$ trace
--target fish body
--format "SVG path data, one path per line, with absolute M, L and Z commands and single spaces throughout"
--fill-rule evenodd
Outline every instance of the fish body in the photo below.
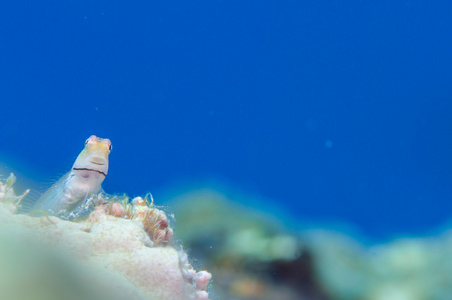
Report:
M 66 217 L 77 209 L 86 204 L 87 199 L 101 191 L 101 185 L 105 178 L 108 172 L 108 157 L 111 150 L 111 143 L 109 139 L 103 139 L 92 135 L 86 142 L 84 148 L 75 161 L 71 170 L 60 179 L 33 204 L 31 210 L 43 210 L 49 214 L 61 217 Z

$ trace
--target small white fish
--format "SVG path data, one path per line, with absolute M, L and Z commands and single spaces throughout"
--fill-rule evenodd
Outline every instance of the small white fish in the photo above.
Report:
M 47 213 L 64 218 L 68 217 L 70 213 L 86 204 L 86 200 L 91 196 L 101 192 L 101 185 L 105 178 L 108 172 L 108 157 L 112 147 L 109 139 L 102 139 L 93 135 L 86 140 L 84 148 L 77 158 L 71 170 L 59 180 L 37 200 L 32 205 L 31 210 L 43 210 Z

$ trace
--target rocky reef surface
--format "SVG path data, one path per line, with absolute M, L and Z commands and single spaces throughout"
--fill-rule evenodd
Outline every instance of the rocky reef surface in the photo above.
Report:
M 137 197 L 131 200 L 124 196 L 116 197 L 100 194 L 93 198 L 89 215 L 79 221 L 66 221 L 37 211 L 30 215 L 16 214 L 22 195 L 15 195 L 13 188 L 15 177 L 11 176 L 0 184 L 0 299 L 108 299 L 201 300 L 216 298 L 206 291 L 212 276 L 206 271 L 197 271 L 191 266 L 206 268 L 215 275 L 215 291 L 220 299 L 241 300 L 452 300 L 452 230 L 442 230 L 440 234 L 421 237 L 406 237 L 379 244 L 366 245 L 356 238 L 339 231 L 320 229 L 303 230 L 295 227 L 285 218 L 277 217 L 273 209 L 257 209 L 246 206 L 238 200 L 211 189 L 199 189 L 180 194 L 169 202 L 177 220 L 173 229 L 191 257 L 197 257 L 198 261 L 189 261 L 187 254 L 174 240 L 171 217 L 154 205 L 151 197 Z
M 0 185 L 0 299 L 139 299 L 162 300 L 207 300 L 209 296 L 206 288 L 212 276 L 206 271 L 195 271 L 190 263 L 187 255 L 173 240 L 173 232 L 166 215 L 162 210 L 157 209 L 149 199 L 138 197 L 129 202 L 126 196 L 109 198 L 100 194 L 93 199 L 94 209 L 86 219 L 78 221 L 66 221 L 43 213 L 39 216 L 16 214 L 17 209 L 24 195 L 17 196 L 12 189 L 16 178 L 12 175 Z
M 302 229 L 289 226 L 289 220 L 275 217 L 274 210 L 264 210 L 245 206 L 240 200 L 211 189 L 205 188 L 186 192 L 172 198 L 169 202 L 178 218 L 176 229 L 178 235 L 194 256 L 202 258 L 205 266 L 215 274 L 216 282 L 216 291 L 221 298 L 232 300 L 430 300 L 452 300 L 452 230 L 444 230 L 439 234 L 421 237 L 405 237 L 379 244 L 365 244 L 359 239 L 343 232 L 323 229 Z

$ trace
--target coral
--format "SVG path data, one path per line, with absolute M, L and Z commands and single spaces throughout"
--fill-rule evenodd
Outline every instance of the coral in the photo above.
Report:
M 233 201 L 221 193 L 211 189 L 199 189 L 179 195 L 169 203 L 177 216 L 176 233 L 191 250 L 194 255 L 204 259 L 203 264 L 216 275 L 216 292 L 224 299 L 244 300 L 249 299 L 258 300 L 290 300 L 327 299 L 320 287 L 316 284 L 312 266 L 312 255 L 304 249 L 303 244 L 294 233 L 284 227 L 281 220 L 266 212 L 260 212 Z
M 274 212 L 274 209 L 267 209 L 263 212 L 258 212 L 265 204 L 258 202 L 252 207 L 246 207 L 247 199 L 228 197 L 217 191 L 203 188 L 179 194 L 169 202 L 178 219 L 175 229 L 178 235 L 197 257 L 202 257 L 207 268 L 213 271 L 217 282 L 216 292 L 226 299 L 243 300 L 268 300 L 272 299 L 287 300 L 409 300 L 441 300 L 452 299 L 452 229 L 438 231 L 436 235 L 420 237 L 405 237 L 379 244 L 364 244 L 366 238 L 330 229 L 321 229 L 310 226 L 298 229 L 289 219 L 280 217 L 286 224 L 282 225 L 268 211 Z
M 2 299 L 22 299 L 26 298 L 43 299 L 105 299 L 204 300 L 208 299 L 206 288 L 211 277 L 210 273 L 204 271 L 196 272 L 189 262 L 186 253 L 172 243 L 172 231 L 165 213 L 157 208 L 145 198 L 136 198 L 129 204 L 126 200 L 122 203 L 100 196 L 95 199 L 94 210 L 87 219 L 75 222 L 60 219 L 53 216 L 34 217 L 27 215 L 13 214 L 22 196 L 16 196 L 13 190 L 14 178 L 12 174 L 6 183 L 0 183 L 0 282 L 8 282 L 0 285 Z M 19 288 L 27 285 L 27 290 Z
M 452 231 L 448 231 L 436 236 L 417 238 L 400 238 L 387 243 L 365 247 L 355 240 L 338 232 L 319 230 L 314 230 L 304 236 L 312 252 L 316 253 L 315 264 L 319 278 L 326 290 L 338 300 L 345 299 L 349 300 L 358 299 L 372 300 L 395 299 L 425 300 L 434 299 L 451 299 L 452 291 L 452 276 L 450 272 L 452 265 L 451 261 Z
M 17 197 L 14 191 L 13 186 L 16 181 L 16 176 L 15 178 L 14 174 L 10 174 L 6 181 L 2 183 L 0 180 L 0 203 L 3 203 L 4 207 L 6 207 L 9 211 L 13 213 L 17 211 L 18 205 L 23 198 L 30 192 L 30 190 L 26 190 L 22 195 L 18 196 Z
M 129 202 L 129 198 L 124 194 L 119 200 L 116 196 L 112 197 L 107 195 L 99 194 L 92 201 L 97 211 L 102 211 L 108 215 L 111 215 L 118 218 L 122 218 L 134 221 L 140 222 L 144 231 L 148 234 L 153 246 L 159 246 L 166 245 L 172 241 L 173 231 L 169 224 L 168 219 L 165 212 L 155 207 L 153 201 L 152 197 L 149 193 L 144 199 L 141 197 L 136 197 Z M 149 196 L 151 200 L 148 199 Z

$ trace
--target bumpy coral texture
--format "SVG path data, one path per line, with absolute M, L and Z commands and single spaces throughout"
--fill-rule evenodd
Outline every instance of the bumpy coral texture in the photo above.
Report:
M 14 180 L 13 176 L 5 183 L 0 183 L 0 243 L 7 248 L 0 247 L 0 266 L 10 265 L 12 272 L 0 271 L 0 281 L 7 282 L 4 287 L 0 283 L 0 289 L 5 291 L 6 299 L 20 299 L 21 293 L 28 292 L 36 299 L 61 299 L 60 291 L 68 299 L 72 299 L 71 293 L 77 294 L 75 298 L 102 299 L 204 300 L 208 299 L 206 287 L 212 275 L 205 271 L 196 272 L 191 266 L 185 253 L 171 246 L 172 232 L 164 212 L 155 208 L 145 199 L 139 198 L 133 199 L 132 204 L 104 201 L 98 204 L 87 220 L 79 222 L 72 222 L 49 216 L 36 217 L 14 214 L 21 197 L 14 194 L 12 187 Z M 38 287 L 37 291 L 20 289 L 21 286 Z M 69 287 L 78 284 L 84 287 L 75 292 Z M 65 275 L 53 278 L 55 269 Z M 15 264 L 11 263 L 18 253 L 22 253 Z M 39 294 L 38 291 L 55 291 L 50 294 Z M 21 251 L 11 251 L 8 245 Z M 22 261 L 32 261 L 27 265 L 22 265 Z M 24 269 L 15 277 L 14 272 Z

